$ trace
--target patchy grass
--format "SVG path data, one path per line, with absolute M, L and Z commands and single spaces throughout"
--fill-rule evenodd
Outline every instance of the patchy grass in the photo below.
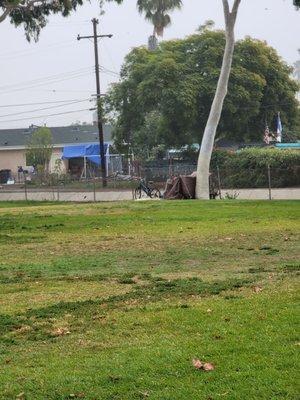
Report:
M 152 399 L 156 400 L 207 399 L 297 399 L 299 394 L 297 383 L 297 351 L 299 344 L 297 333 L 297 293 L 299 278 L 299 202 L 128 202 L 108 204 L 8 203 L 0 203 L 0 399 L 55 400 L 71 399 L 106 400 Z M 191 362 L 194 357 L 213 363 L 216 370 L 208 373 L 195 370 Z

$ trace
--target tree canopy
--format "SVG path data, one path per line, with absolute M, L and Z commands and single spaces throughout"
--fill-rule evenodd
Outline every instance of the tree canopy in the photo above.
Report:
M 127 56 L 121 72 L 121 81 L 113 86 L 107 97 L 107 107 L 115 120 L 114 136 L 120 147 L 122 143 L 131 144 L 139 152 L 144 155 L 159 144 L 170 146 L 179 146 L 195 143 L 201 143 L 201 134 L 204 130 L 213 98 L 220 71 L 225 42 L 224 32 L 204 30 L 181 40 L 166 41 L 160 44 L 157 52 L 150 52 L 144 47 L 133 49 Z M 280 110 L 285 127 L 292 128 L 296 117 L 297 103 L 294 96 L 299 86 L 290 77 L 292 69 L 280 59 L 276 51 L 265 43 L 249 38 L 237 42 L 230 81 L 228 94 L 226 98 L 217 136 L 242 142 L 243 141 L 261 140 L 266 121 L 272 126 L 272 120 Z

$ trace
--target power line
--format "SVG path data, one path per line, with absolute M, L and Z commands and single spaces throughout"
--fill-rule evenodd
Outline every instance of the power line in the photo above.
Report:
M 0 105 L 0 108 L 19 107 L 35 105 L 49 104 L 60 103 L 64 103 L 83 100 L 84 99 L 69 99 L 69 100 L 51 101 L 42 102 L 26 103 L 13 104 L 5 105 Z
M 0 115 L 0 118 L 4 118 L 5 117 L 19 115 L 23 114 L 27 114 L 31 112 L 40 111 L 51 109 L 68 106 L 69 105 L 77 104 L 81 102 L 91 101 L 91 99 L 87 99 L 83 100 L 80 100 L 67 103 L 63 104 L 56 105 L 48 107 L 40 108 L 31 110 L 23 111 L 15 113 L 6 114 L 4 115 Z
M 25 90 L 41 86 L 57 83 L 68 80 L 82 77 L 88 75 L 92 73 L 92 67 L 87 67 L 81 69 L 63 73 L 58 74 L 51 76 L 46 77 L 28 81 L 21 83 L 9 85 L 0 86 L 0 90 L 3 90 L 2 94 L 10 93 L 12 92 Z M 119 77 L 119 74 L 104 67 L 98 67 L 103 73 L 112 74 Z
M 33 49 L 25 50 L 13 51 L 0 54 L 0 58 L 1 62 L 3 60 L 17 58 L 27 56 L 41 52 L 50 51 L 48 50 L 66 47 L 75 44 L 73 40 L 69 40 L 67 41 L 57 42 L 42 46 L 44 47 L 42 48 Z
M 72 75 L 85 72 L 93 69 L 90 65 L 90 67 L 86 67 L 75 70 L 70 71 L 44 77 L 17 83 L 5 85 L 0 87 L 0 90 L 4 90 L 16 87 L 25 86 L 33 84 L 37 84 L 44 81 L 49 81 L 63 77 Z
M 50 89 L 34 89 L 34 87 L 31 91 L 45 92 L 58 93 L 76 93 L 78 92 L 94 94 L 94 90 L 93 89 L 87 90 L 70 90 Z
M 22 91 L 38 87 L 47 85 L 54 84 L 67 81 L 68 80 L 70 80 L 87 76 L 93 73 L 92 72 L 91 70 L 90 72 L 86 73 L 77 74 L 77 75 L 70 76 L 55 80 L 47 82 L 44 82 L 29 86 L 21 88 L 17 88 L 5 91 L 4 94 L 20 91 Z
M 120 74 L 105 67 L 101 66 L 99 67 L 101 68 L 99 68 L 101 72 L 111 74 L 119 77 L 120 75 Z
M 44 115 L 27 117 L 23 118 L 8 120 L 1 121 L 1 123 L 11 122 L 15 122 L 19 121 L 37 119 L 44 118 L 61 115 L 69 114 L 79 112 L 87 111 L 91 111 L 96 110 L 93 108 L 88 108 L 86 109 L 82 109 L 70 111 L 66 111 L 66 112 L 50 114 Z

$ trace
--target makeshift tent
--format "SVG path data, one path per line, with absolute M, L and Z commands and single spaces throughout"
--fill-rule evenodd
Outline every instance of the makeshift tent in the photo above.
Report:
M 164 198 L 169 200 L 176 199 L 194 199 L 195 197 L 196 177 L 190 176 L 179 176 L 179 177 L 172 178 L 174 179 L 168 181 L 166 187 L 164 195 Z
M 100 145 L 98 144 L 83 144 L 79 145 L 74 145 L 66 146 L 63 148 L 63 152 L 62 159 L 80 158 L 80 157 L 84 158 L 84 157 L 95 164 L 99 166 L 101 162 L 100 155 Z M 107 157 L 109 154 L 109 144 L 105 143 L 104 146 L 104 153 Z
M 86 161 L 88 160 L 99 167 L 101 163 L 100 150 L 100 145 L 96 143 L 89 143 L 87 144 L 73 145 L 65 146 L 63 149 L 62 159 L 67 159 L 69 160 L 75 158 L 84 158 L 84 175 L 86 178 Z M 108 170 L 109 143 L 104 143 L 104 153 L 106 157 L 106 170 Z
M 187 199 L 195 199 L 196 177 L 192 175 L 188 176 L 184 176 L 174 177 L 173 179 L 169 179 L 167 182 L 164 194 L 164 198 L 168 200 L 173 200 L 180 199 L 178 200 Z M 215 199 L 218 195 L 221 199 L 221 191 L 215 187 L 214 183 L 210 175 L 210 199 Z

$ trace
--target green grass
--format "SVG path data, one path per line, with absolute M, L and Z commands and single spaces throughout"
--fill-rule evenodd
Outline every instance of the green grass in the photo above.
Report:
M 240 201 L 188 202 L 130 202 L 103 204 L 17 203 L 0 203 L 0 399 L 55 400 L 77 399 L 118 400 L 151 399 L 155 400 L 210 399 L 250 400 L 263 399 L 299 399 L 297 360 L 299 347 L 297 298 L 300 265 L 299 202 L 244 202 Z M 202 373 L 193 368 L 191 360 L 196 357 L 215 364 L 215 371 Z

